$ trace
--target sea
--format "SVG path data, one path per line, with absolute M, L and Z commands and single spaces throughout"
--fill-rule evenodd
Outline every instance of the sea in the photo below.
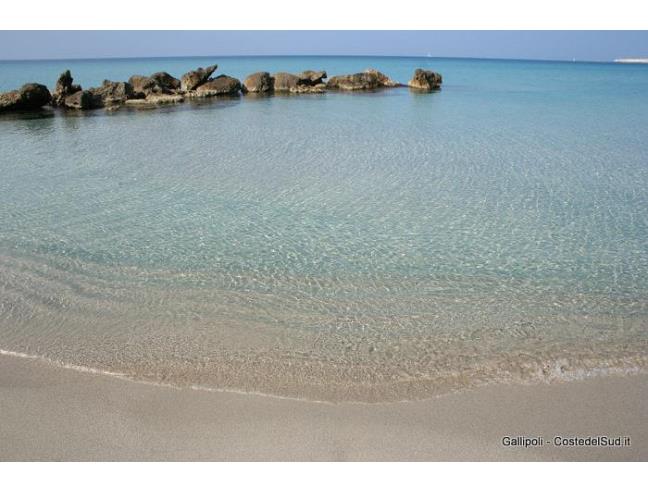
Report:
M 405 87 L 371 92 L 226 97 L 146 109 L 71 111 L 45 109 L 36 113 L 0 115 L 0 353 L 41 358 L 77 369 L 103 372 L 152 383 L 212 390 L 256 393 L 309 400 L 369 402 L 415 400 L 490 384 L 533 384 L 645 371 L 648 366 L 648 66 L 626 64 L 415 57 L 216 57 L 0 62 L 0 92 L 34 81 L 52 86 L 66 68 L 84 88 L 164 70 L 177 77 L 197 67 L 218 64 L 217 72 L 243 79 L 252 72 L 326 70 L 329 77 L 374 68 L 405 84 L 417 67 L 442 73 L 442 89 L 431 93 L 414 92 Z

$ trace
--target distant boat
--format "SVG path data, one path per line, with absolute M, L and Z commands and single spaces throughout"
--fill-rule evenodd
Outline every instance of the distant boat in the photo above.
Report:
M 618 58 L 620 59 L 615 59 L 614 62 L 619 63 L 627 63 L 644 64 L 648 64 L 648 58 Z

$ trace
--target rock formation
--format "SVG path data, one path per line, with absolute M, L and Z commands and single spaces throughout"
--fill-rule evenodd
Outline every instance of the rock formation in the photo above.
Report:
M 52 106 L 64 106 L 66 98 L 71 95 L 82 90 L 81 86 L 73 83 L 73 78 L 69 70 L 65 70 L 59 77 L 56 83 L 51 102 Z
M 86 109 L 111 108 L 119 106 L 123 104 L 129 99 L 134 97 L 133 89 L 130 83 L 126 82 L 116 82 L 104 80 L 102 86 L 78 91 L 66 97 L 64 101 L 64 106 L 73 109 Z
M 195 70 L 188 72 L 181 77 L 181 84 L 180 89 L 183 91 L 188 91 L 195 90 L 199 86 L 205 83 L 210 78 L 213 73 L 217 68 L 217 65 L 214 65 L 204 68 L 201 67 Z
M 440 88 L 442 82 L 442 78 L 441 74 L 431 71 L 420 69 L 415 70 L 412 80 L 410 80 L 408 84 L 410 88 L 426 91 L 431 91 Z
M 367 69 L 364 73 L 376 78 L 378 83 L 380 87 L 390 88 L 397 87 L 402 87 L 403 85 L 398 82 L 393 80 L 384 74 L 374 69 Z
M 242 88 L 244 92 L 249 93 L 262 93 L 271 92 L 274 87 L 274 80 L 268 72 L 257 72 L 250 75 L 244 80 Z
M 327 78 L 327 74 L 326 71 L 320 71 L 306 70 L 297 75 L 300 81 L 299 83 L 302 85 L 309 85 L 314 86 L 323 83 L 323 79 Z
M 163 104 L 171 104 L 180 103 L 184 101 L 184 96 L 179 94 L 150 94 L 145 98 L 141 98 L 129 99 L 124 103 L 129 106 L 153 106 Z
M 158 85 L 163 91 L 167 92 L 171 92 L 180 90 L 181 86 L 181 81 L 166 72 L 156 72 L 149 77 L 156 81 Z
M 154 94 L 163 93 L 162 88 L 158 85 L 157 81 L 152 78 L 148 76 L 140 75 L 134 75 L 129 78 L 128 83 L 132 86 L 133 90 L 133 98 L 144 98 L 150 94 Z
M 326 82 L 327 71 L 307 70 L 297 74 L 282 72 L 271 75 L 267 72 L 257 72 L 250 75 L 241 83 L 238 79 L 225 75 L 211 77 L 218 65 L 213 65 L 188 72 L 178 79 L 166 72 L 158 72 L 151 75 L 133 75 L 128 82 L 116 82 L 105 80 L 101 86 L 83 90 L 80 85 L 75 85 L 69 69 L 59 76 L 53 94 L 43 85 L 33 83 L 25 85 L 20 89 L 0 94 L 0 111 L 25 110 L 36 109 L 48 104 L 74 109 L 115 108 L 125 104 L 132 106 L 141 106 L 182 102 L 187 98 L 200 98 L 237 95 L 241 91 L 245 93 L 321 93 L 327 90 L 359 91 L 398 87 L 403 85 L 374 69 L 369 69 L 359 73 L 334 76 Z M 441 74 L 417 68 L 408 85 L 413 89 L 431 91 L 439 88 L 442 82 Z
M 133 97 L 133 87 L 127 82 L 115 82 L 107 80 L 104 80 L 101 87 L 90 89 L 95 107 L 109 107 L 121 105 L 128 99 Z
M 241 84 L 238 79 L 225 75 L 221 75 L 215 78 L 210 79 L 196 88 L 196 96 L 201 97 L 209 97 L 227 95 L 235 95 L 239 93 L 241 89 Z
M 50 103 L 51 99 L 51 95 L 47 87 L 41 84 L 33 83 L 29 83 L 22 86 L 20 89 L 0 94 L 0 112 L 9 111 L 34 110 L 38 109 Z
M 326 86 L 321 80 L 326 77 L 326 72 L 317 72 L 308 70 L 297 75 L 284 72 L 280 72 L 273 75 L 274 83 L 273 88 L 274 92 L 307 93 L 320 93 L 326 91 Z
M 276 92 L 289 92 L 296 89 L 299 79 L 296 75 L 284 72 L 274 73 L 273 78 L 274 82 L 273 89 Z
M 181 84 L 180 80 L 177 79 L 165 72 L 158 72 L 150 76 L 136 75 L 129 78 L 129 83 L 133 89 L 133 97 L 138 98 L 145 98 L 150 95 L 173 94 L 179 91 Z
M 95 99 L 91 91 L 87 90 L 80 90 L 71 95 L 67 96 L 64 101 L 64 106 L 68 108 L 75 109 L 85 110 L 86 109 L 92 109 L 96 107 L 95 103 Z
M 362 90 L 374 90 L 384 88 L 389 88 L 401 86 L 399 83 L 394 81 L 382 73 L 374 69 L 367 69 L 366 71 L 359 73 L 335 76 L 330 79 L 326 85 L 328 89 L 337 90 L 353 91 Z

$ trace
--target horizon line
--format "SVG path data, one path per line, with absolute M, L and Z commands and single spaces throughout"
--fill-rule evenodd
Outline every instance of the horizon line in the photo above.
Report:
M 508 61 L 543 62 L 568 63 L 618 64 L 618 59 L 641 58 L 643 57 L 625 56 L 607 60 L 593 60 L 534 58 L 515 58 L 451 56 L 409 55 L 387 55 L 365 54 L 315 54 L 311 55 L 295 54 L 242 54 L 238 55 L 232 54 L 230 55 L 182 55 L 160 56 L 109 56 L 89 57 L 67 58 L 30 58 L 0 59 L 0 62 L 19 62 L 78 61 L 121 60 L 164 59 L 193 58 L 253 58 L 302 57 L 325 58 L 336 57 L 359 58 L 412 58 L 458 60 Z

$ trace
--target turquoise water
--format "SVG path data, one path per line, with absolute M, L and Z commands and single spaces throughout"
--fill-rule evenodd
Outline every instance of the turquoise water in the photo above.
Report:
M 385 400 L 415 398 L 489 382 L 565 379 L 607 372 L 643 370 L 648 362 L 648 67 L 631 65 L 412 58 L 296 57 L 0 62 L 0 91 L 34 80 L 51 86 L 66 67 L 84 87 L 165 69 L 177 76 L 197 66 L 219 63 L 219 72 L 242 78 L 255 71 L 326 69 L 330 76 L 374 67 L 405 83 L 418 66 L 443 73 L 443 90 L 430 94 L 414 93 L 405 88 L 373 93 L 227 99 L 148 110 L 95 111 L 82 114 L 53 113 L 0 117 L 0 348 L 156 382 L 260 392 L 317 399 Z

